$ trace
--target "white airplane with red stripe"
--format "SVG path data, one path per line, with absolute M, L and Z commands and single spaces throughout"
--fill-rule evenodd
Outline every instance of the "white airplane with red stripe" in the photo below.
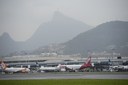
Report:
M 90 57 L 85 61 L 86 62 L 81 65 L 75 65 L 77 64 L 73 65 L 61 65 L 61 67 L 67 69 L 65 70 L 70 70 L 74 71 L 81 70 L 85 68 L 94 66 L 91 62 L 91 57 Z
M 21 68 L 23 67 L 19 68 L 15 67 L 9 67 L 11 68 L 7 67 L 7 63 L 6 65 L 3 61 L 1 61 L 1 65 L 2 71 L 10 73 L 14 73 L 19 72 L 26 73 L 30 72 L 30 69 L 28 68 Z

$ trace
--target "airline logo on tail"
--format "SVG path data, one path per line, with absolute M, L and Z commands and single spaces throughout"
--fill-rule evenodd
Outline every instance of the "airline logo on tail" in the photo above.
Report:
M 7 66 L 1 59 L 1 65 L 2 69 L 4 69 L 5 70 Z
M 81 69 L 87 68 L 88 67 L 92 67 L 91 60 L 91 55 L 86 61 L 80 68 Z

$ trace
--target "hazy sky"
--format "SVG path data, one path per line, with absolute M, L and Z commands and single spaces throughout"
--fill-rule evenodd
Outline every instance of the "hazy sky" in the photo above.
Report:
M 68 16 L 83 22 L 92 26 L 96 26 L 97 25 L 108 21 L 117 20 L 128 21 L 128 0 L 0 0 L 0 34 L 1 36 L 3 32 L 8 32 L 14 40 L 22 41 L 28 39 L 34 33 L 41 23 L 44 23 L 51 20 L 54 13 L 54 12 L 58 10 L 64 14 Z

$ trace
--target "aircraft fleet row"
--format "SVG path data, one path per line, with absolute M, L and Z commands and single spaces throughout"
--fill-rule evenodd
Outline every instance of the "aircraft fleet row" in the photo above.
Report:
M 68 70 L 76 72 L 77 71 L 88 68 L 89 67 L 94 67 L 94 65 L 91 61 L 91 57 L 90 57 L 82 64 L 76 64 L 70 65 L 58 64 L 58 66 L 54 67 L 46 67 L 42 66 L 38 69 L 40 72 L 51 71 L 59 71 L 57 72 L 62 71 L 63 71 L 63 72 Z M 29 68 L 21 67 L 20 68 L 16 67 L 8 67 L 8 65 L 3 62 L 5 61 L 1 61 L 0 65 L 1 63 L 1 68 L 3 72 L 8 73 L 14 73 L 18 72 L 25 73 L 29 73 L 30 71 L 30 69 Z M 112 71 L 114 69 L 119 68 L 119 66 L 110 66 L 110 71 Z M 120 68 L 123 68 L 128 69 L 128 66 L 120 66 Z

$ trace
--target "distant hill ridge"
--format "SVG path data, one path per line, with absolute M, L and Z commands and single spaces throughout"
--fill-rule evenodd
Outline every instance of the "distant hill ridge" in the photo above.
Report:
M 47 45 L 53 43 L 62 43 L 67 41 L 78 35 L 80 33 L 90 29 L 92 27 L 80 21 L 78 21 L 69 17 L 65 16 L 65 15 L 58 11 L 56 11 L 53 16 L 52 20 L 51 21 L 41 25 L 40 26 L 30 39 L 29 38 L 26 42 L 27 44 L 26 48 L 29 45 L 28 49 L 29 48 L 34 49 L 41 46 Z
M 91 29 L 92 27 L 82 22 L 71 18 L 66 16 L 58 11 L 56 11 L 53 16 L 53 19 L 50 21 L 39 26 L 39 27 L 35 33 L 34 33 L 32 37 L 30 37 L 27 41 L 23 42 L 19 42 L 15 41 L 6 33 L 5 33 L 1 36 L 0 37 L 0 56 L 7 55 L 14 52 L 18 51 L 22 51 L 33 50 L 41 46 L 43 46 L 53 43 L 60 43 L 65 42 L 71 39 L 80 33 L 85 31 Z
M 91 52 L 101 52 L 105 51 L 112 52 L 114 50 L 116 52 L 118 52 L 122 54 L 120 55 L 127 56 L 128 56 L 128 22 L 122 21 L 112 21 L 110 22 L 104 23 L 86 32 L 82 33 L 81 33 L 77 36 L 71 40 L 65 43 L 66 47 L 65 46 L 64 53 L 67 54 L 72 54 L 77 53 L 86 54 L 90 51 Z

